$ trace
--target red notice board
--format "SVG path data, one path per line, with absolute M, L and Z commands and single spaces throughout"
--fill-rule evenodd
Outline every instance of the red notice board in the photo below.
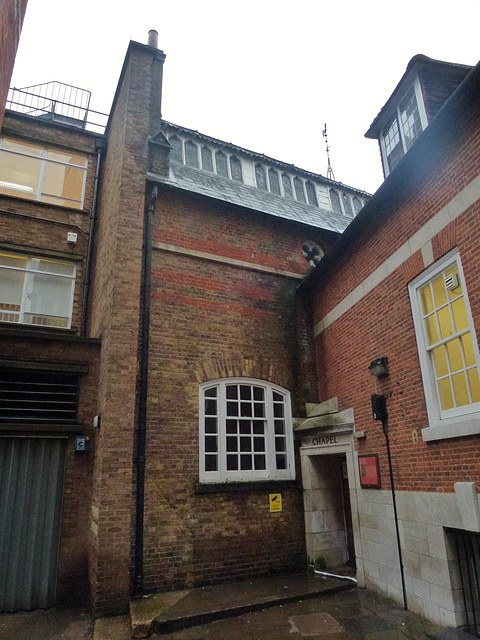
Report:
M 372 454 L 368 455 L 364 455 L 358 456 L 360 483 L 362 487 L 369 488 L 381 488 L 378 454 Z

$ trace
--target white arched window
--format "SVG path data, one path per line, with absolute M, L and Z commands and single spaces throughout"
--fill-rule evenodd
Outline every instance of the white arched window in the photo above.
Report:
M 295 478 L 290 393 L 283 388 L 265 381 L 247 378 L 228 378 L 204 383 L 200 387 L 200 482 L 224 482 Z

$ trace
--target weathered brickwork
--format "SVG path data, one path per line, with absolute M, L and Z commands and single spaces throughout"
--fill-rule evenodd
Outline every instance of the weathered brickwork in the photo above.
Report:
M 91 336 L 102 336 L 102 352 L 99 380 L 98 412 L 102 417 L 102 427 L 98 435 L 95 462 L 92 514 L 96 516 L 90 539 L 90 581 L 92 604 L 99 615 L 126 611 L 130 593 L 130 576 L 132 521 L 132 474 L 138 353 L 142 241 L 147 163 L 148 137 L 156 122 L 157 113 L 150 111 L 150 89 L 157 85 L 161 76 L 161 63 L 155 50 L 140 46 L 130 45 L 107 131 L 108 145 L 102 172 L 102 184 L 99 201 L 99 219 L 95 258 L 96 276 L 92 299 Z
M 145 557 L 146 586 L 148 590 L 176 588 L 241 578 L 303 566 L 305 554 L 302 493 L 295 487 L 282 490 L 283 513 L 269 513 L 268 489 L 196 494 L 195 488 L 199 475 L 199 384 L 204 381 L 227 377 L 247 377 L 268 380 L 291 390 L 294 412 L 304 411 L 305 389 L 299 390 L 299 377 L 308 349 L 299 352 L 299 340 L 294 309 L 294 291 L 299 282 L 296 278 L 260 271 L 263 266 L 302 275 L 310 269 L 301 250 L 303 241 L 312 235 L 309 228 L 167 190 L 160 190 L 155 211 L 154 241 L 176 246 L 179 252 L 154 249 L 152 272 L 153 282 L 151 324 L 148 422 Z M 237 260 L 255 265 L 251 268 L 220 262 L 214 258 Z M 210 259 L 184 254 L 185 249 L 209 254 Z
M 91 497 L 91 480 L 93 468 L 93 449 L 86 453 L 74 453 L 74 433 L 66 434 L 68 439 L 63 498 L 58 582 L 57 595 L 59 603 L 64 605 L 85 604 L 88 600 L 88 535 L 90 524 L 89 516 Z M 35 337 L 22 337 L 22 330 L 15 328 L 14 332 L 0 325 L 0 352 L 2 359 L 29 366 L 34 370 L 37 363 L 42 365 L 49 364 L 54 371 L 57 363 L 63 366 L 76 366 L 81 365 L 87 370 L 79 375 L 79 393 L 78 397 L 77 432 L 90 436 L 90 441 L 94 446 L 95 438 L 93 425 L 96 403 L 96 392 L 98 381 L 98 362 L 100 346 L 96 341 L 67 338 L 62 340 L 57 338 L 54 331 L 37 331 Z M 23 425 L 21 435 L 39 435 L 39 431 L 28 431 L 28 425 Z M 49 433 L 55 432 L 54 427 L 49 425 Z M 13 429 L 7 433 L 14 435 L 16 433 Z
M 423 441 L 421 431 L 428 423 L 407 283 L 425 269 L 422 254 L 418 251 L 317 337 L 317 361 L 321 399 L 338 396 L 340 409 L 354 408 L 356 430 L 365 430 L 366 439 L 358 441 L 358 453 L 380 452 L 382 488 L 389 486 L 385 442 L 380 424 L 372 420 L 370 395 L 375 392 L 388 395 L 389 429 L 395 475 L 396 489 L 438 492 L 453 492 L 456 481 L 480 481 L 479 453 L 480 447 L 478 436 L 428 442 Z M 399 207 L 394 215 L 374 223 L 378 228 L 369 227 L 344 255 L 337 259 L 335 269 L 324 276 L 329 286 L 318 288 L 315 293 L 315 322 L 319 321 L 378 267 L 479 174 L 480 170 L 479 118 L 469 120 L 451 156 L 427 182 L 412 192 L 411 198 Z M 464 271 L 466 286 L 478 340 L 480 333 L 480 292 L 479 267 L 480 205 L 478 201 L 433 237 L 431 245 L 435 261 L 453 248 L 458 248 Z M 389 356 L 390 375 L 376 384 L 368 371 L 368 364 L 378 356 Z
M 80 454 L 74 451 L 74 432 L 63 433 L 68 439 L 63 498 L 57 596 L 58 602 L 65 605 L 84 604 L 88 601 L 88 542 L 90 523 L 91 486 L 95 441 L 93 418 L 96 413 L 100 342 L 79 338 L 81 322 L 90 213 L 93 203 L 94 178 L 96 169 L 95 136 L 87 132 L 80 132 L 52 123 L 40 123 L 34 119 L 10 113 L 5 116 L 2 134 L 24 140 L 46 143 L 54 147 L 72 149 L 87 155 L 88 165 L 85 193 L 85 207 L 81 211 L 66 207 L 37 202 L 23 198 L 0 196 L 0 249 L 32 255 L 49 256 L 74 262 L 76 267 L 75 288 L 71 330 L 40 328 L 29 325 L 0 323 L 0 357 L 12 364 L 18 363 L 24 367 L 49 366 L 54 370 L 56 363 L 66 367 L 82 365 L 86 372 L 79 374 L 79 389 L 76 433 L 89 435 L 92 448 L 88 453 Z M 22 435 L 36 435 L 52 433 L 53 426 L 48 424 L 43 432 L 37 428 L 29 433 L 27 424 L 22 426 Z M 77 245 L 67 245 L 67 235 L 69 231 L 77 233 Z M 15 435 L 17 431 L 13 428 L 8 433 Z

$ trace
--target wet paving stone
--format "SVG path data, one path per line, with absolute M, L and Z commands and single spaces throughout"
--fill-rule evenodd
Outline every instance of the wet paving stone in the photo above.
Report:
M 320 634 L 329 634 L 333 636 L 340 633 L 344 632 L 345 630 L 332 616 L 325 612 L 323 613 L 316 613 L 292 616 L 291 620 L 294 630 L 298 631 L 303 637 L 308 638 Z
M 385 632 L 393 630 L 393 626 L 383 619 L 376 616 L 371 615 L 367 616 L 341 619 L 341 623 L 347 631 L 354 633 L 368 634 L 375 632 Z

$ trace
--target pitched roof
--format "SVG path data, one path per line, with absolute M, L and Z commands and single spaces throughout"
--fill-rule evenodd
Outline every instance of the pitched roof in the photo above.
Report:
M 420 68 L 440 70 L 445 74 L 453 74 L 458 77 L 457 86 L 472 69 L 472 66 L 447 62 L 430 58 L 423 54 L 416 54 L 409 62 L 403 75 L 390 96 L 373 121 L 364 137 L 376 139 L 379 122 L 383 116 L 391 110 L 391 106 L 403 86 L 406 79 L 415 67 Z
M 211 198 L 277 217 L 297 222 L 321 229 L 341 234 L 351 220 L 340 214 L 311 205 L 305 204 L 256 188 L 197 169 L 191 168 L 171 160 L 169 177 L 165 177 L 154 173 L 148 173 L 146 177 L 154 182 L 165 184 L 180 190 Z

